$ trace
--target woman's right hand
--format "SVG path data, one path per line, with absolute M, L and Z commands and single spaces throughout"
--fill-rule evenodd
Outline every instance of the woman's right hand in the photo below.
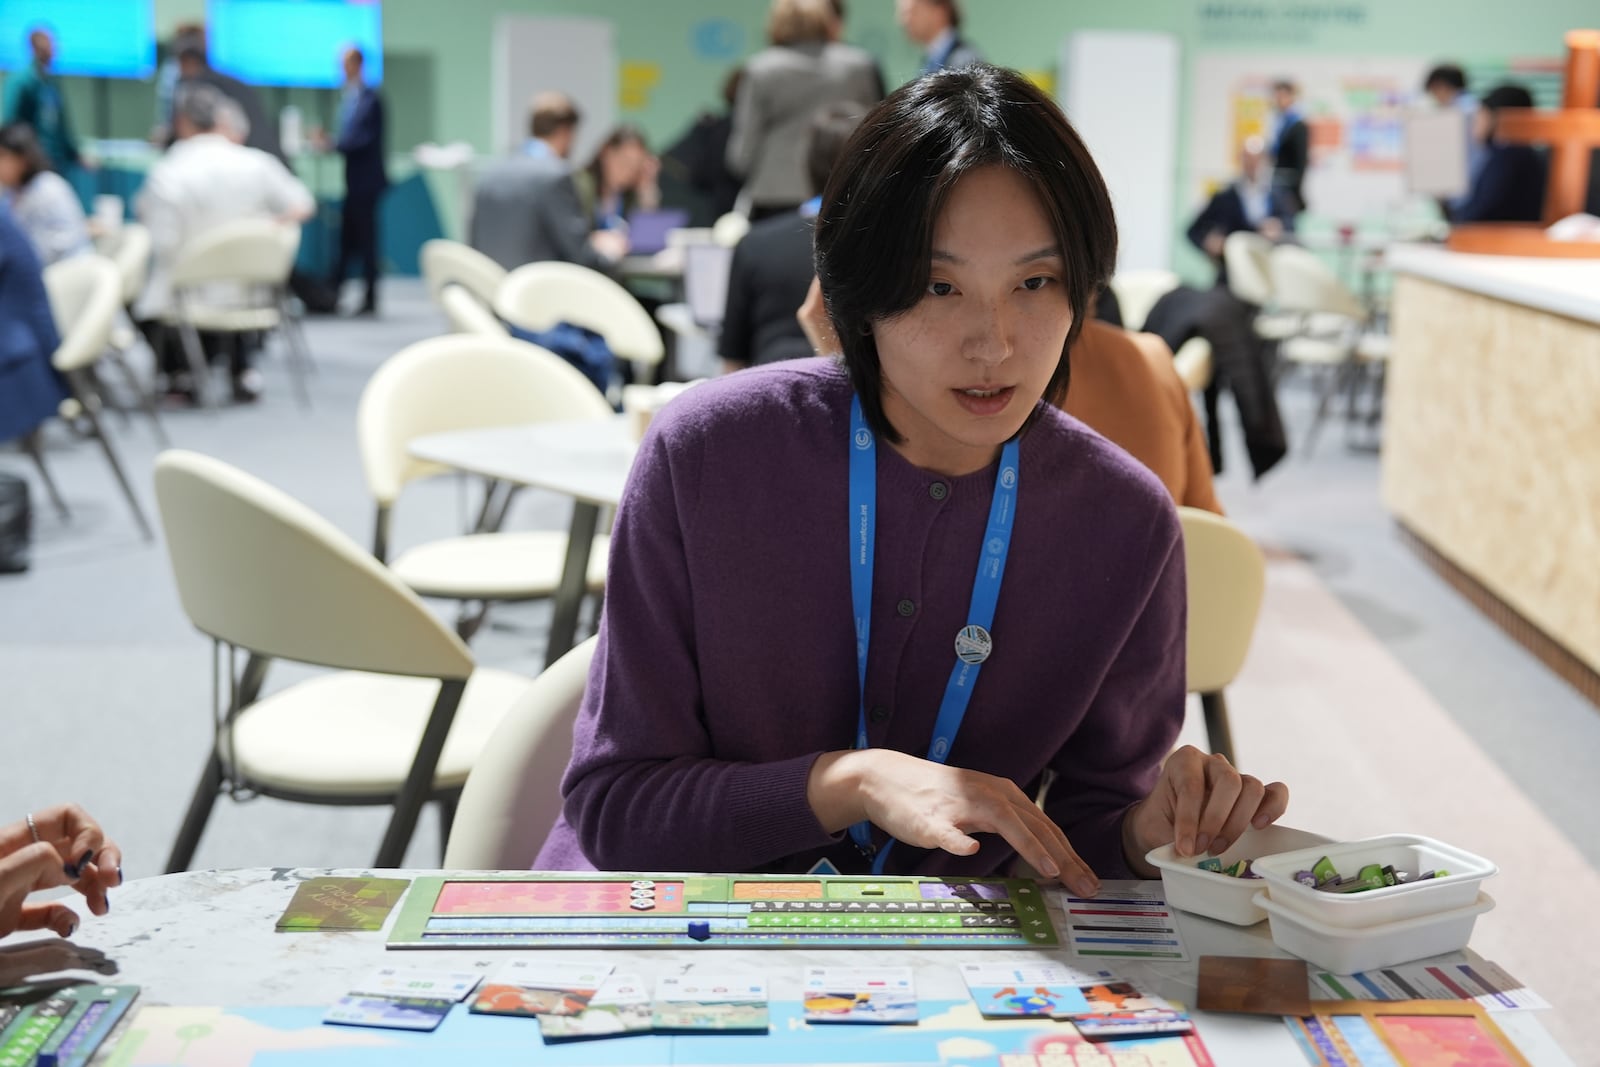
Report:
M 972 833 L 997 833 L 1042 877 L 1060 880 L 1080 896 L 1092 896 L 1098 891 L 1099 881 L 1086 863 L 1079 858 L 1062 830 L 1011 780 L 971 770 L 956 768 L 886 748 L 826 753 L 814 764 L 808 784 L 808 799 L 825 829 L 834 833 L 865 819 L 905 844 L 922 848 L 939 848 L 956 855 L 973 855 L 981 846 Z
M 0 937 L 17 930 L 49 929 L 66 938 L 77 928 L 78 917 L 68 906 L 56 903 L 25 904 L 26 897 L 34 891 L 71 884 L 85 897 L 92 914 L 103 915 L 109 910 L 107 890 L 121 882 L 121 850 L 106 838 L 98 824 L 78 805 L 64 804 L 34 812 L 32 832 L 25 820 L 0 827 Z

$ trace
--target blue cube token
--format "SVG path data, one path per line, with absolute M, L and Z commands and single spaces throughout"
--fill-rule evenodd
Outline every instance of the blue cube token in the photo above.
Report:
M 689 921 L 687 933 L 689 937 L 698 941 L 704 941 L 709 939 L 711 934 L 709 921 Z

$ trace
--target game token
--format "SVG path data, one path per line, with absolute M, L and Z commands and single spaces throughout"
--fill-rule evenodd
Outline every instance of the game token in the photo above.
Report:
M 701 920 L 689 922 L 687 932 L 689 937 L 698 941 L 704 941 L 709 939 L 711 935 L 709 922 Z

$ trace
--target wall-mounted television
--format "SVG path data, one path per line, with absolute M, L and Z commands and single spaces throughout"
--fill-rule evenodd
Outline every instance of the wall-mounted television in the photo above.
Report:
M 340 60 L 346 48 L 359 46 L 365 58 L 364 77 L 370 85 L 382 81 L 382 14 L 379 0 L 208 0 L 206 17 L 208 56 L 212 67 L 255 85 L 336 88 L 344 83 Z
M 28 37 L 35 28 L 47 30 L 55 40 L 55 56 L 51 70 L 60 75 L 125 78 L 148 78 L 155 70 L 156 48 L 152 0 L 0 0 L 0 69 L 13 70 L 26 67 L 33 61 Z

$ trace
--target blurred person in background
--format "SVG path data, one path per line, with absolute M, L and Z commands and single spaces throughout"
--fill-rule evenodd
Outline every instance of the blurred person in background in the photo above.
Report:
M 810 123 L 807 153 L 808 178 L 814 196 L 795 211 L 755 223 L 734 249 L 724 317 L 717 341 L 724 374 L 750 366 L 813 356 L 813 347 L 795 311 L 805 299 L 814 277 L 813 232 L 822 192 L 845 146 L 865 111 L 860 105 L 838 102 L 820 108 Z
M 658 181 L 661 163 L 649 150 L 641 132 L 635 126 L 623 125 L 616 128 L 598 148 L 587 167 L 573 176 L 584 214 L 595 230 L 625 230 L 627 218 L 635 210 L 655 211 L 662 201 Z
M 61 341 L 43 281 L 42 266 L 32 244 L 6 205 L 0 202 L 0 443 L 23 438 L 33 450 L 32 435 L 46 419 L 53 417 L 69 392 L 50 362 Z
M 1287 194 L 1272 184 L 1270 170 L 1266 163 L 1264 142 L 1258 136 L 1245 139 L 1240 152 L 1240 177 L 1214 194 L 1188 228 L 1187 235 L 1191 243 L 1211 260 L 1217 271 L 1217 285 L 1226 284 L 1226 270 L 1223 254 L 1226 238 L 1235 232 L 1251 231 L 1275 242 L 1294 228 L 1294 211 Z
M 255 89 L 233 77 L 210 67 L 203 33 L 180 38 L 176 46 L 180 75 L 178 85 L 195 84 L 210 86 L 238 105 L 248 122 L 248 146 L 265 152 L 286 163 L 287 159 L 282 150 L 275 124 L 270 121 Z M 175 117 L 168 125 L 172 136 L 176 138 L 177 123 Z
M 1506 108 L 1532 108 L 1534 103 L 1531 93 L 1525 86 L 1504 83 L 1485 95 L 1472 120 L 1473 136 L 1484 155 L 1466 197 L 1449 212 L 1451 222 L 1539 222 L 1542 217 L 1547 174 L 1545 160 L 1532 145 L 1504 143 L 1497 138 L 1499 112 Z
M 691 212 L 691 225 L 708 226 L 734 209 L 742 182 L 727 166 L 727 146 L 732 124 L 732 112 L 743 73 L 743 67 L 735 67 L 725 75 L 720 94 L 723 107 L 719 112 L 705 111 L 698 115 L 689 130 L 662 154 L 664 172 L 688 190 L 696 201 Z
M 1272 185 L 1288 197 L 1291 210 L 1296 214 L 1306 209 L 1303 186 L 1309 163 L 1309 128 L 1297 107 L 1298 89 L 1292 81 L 1280 79 L 1271 86 L 1274 112 L 1271 141 L 1268 150 L 1273 160 Z
M 379 273 L 378 207 L 388 184 L 384 158 L 385 108 L 379 92 L 364 81 L 364 52 L 353 46 L 345 50 L 342 61 L 345 83 L 341 95 L 338 131 L 334 146 L 344 159 L 345 196 L 342 209 L 338 255 L 330 280 L 336 294 L 347 278 L 353 260 L 361 261 L 366 291 L 358 314 L 373 315 L 377 313 L 377 285 Z
M 134 313 L 167 375 L 169 396 L 193 402 L 197 391 L 173 333 L 163 321 L 172 311 L 171 273 L 187 242 L 225 223 L 258 217 L 299 224 L 310 217 L 316 205 L 308 189 L 275 156 L 237 143 L 225 134 L 226 122 L 246 123 L 245 118 L 227 119 L 235 105 L 222 92 L 207 84 L 180 83 L 175 100 L 175 132 L 179 140 L 150 170 L 135 204 L 139 218 L 151 230 L 153 253 L 150 277 Z M 261 389 L 260 376 L 250 365 L 246 348 L 232 336 L 226 349 L 231 365 L 235 399 L 244 403 L 258 398 Z
M 66 179 L 49 169 L 49 160 L 29 125 L 18 122 L 0 127 L 0 181 L 16 221 L 27 235 L 44 265 L 93 249 L 86 218 L 79 198 Z
M 531 262 L 562 260 L 611 274 L 627 251 L 627 237 L 618 230 L 594 230 L 586 214 L 568 161 L 581 117 L 572 100 L 560 91 L 536 94 L 530 109 L 530 138 L 516 155 L 488 164 L 476 180 L 469 230 L 469 244 L 510 270 Z
M 150 141 L 158 145 L 167 145 L 173 140 L 170 126 L 176 87 L 182 75 L 178 51 L 182 42 L 189 39 L 198 39 L 204 48 L 205 33 L 203 24 L 195 21 L 184 21 L 175 24 L 173 36 L 166 46 L 166 53 L 159 66 L 156 75 L 156 105 Z
M 982 55 L 960 35 L 962 15 L 958 0 L 897 0 L 896 17 L 907 37 L 924 52 L 924 63 L 921 73 L 926 74 L 942 69 L 960 67 L 982 62 Z
M 869 107 L 881 100 L 881 80 L 875 60 L 863 50 L 837 41 L 838 21 L 829 0 L 774 0 L 768 20 L 769 46 L 749 58 L 738 93 L 727 151 L 728 168 L 745 179 L 742 197 L 748 204 L 751 221 L 792 211 L 812 195 L 805 166 L 806 130 L 812 114 L 822 105 L 843 101 Z
M 7 124 L 22 122 L 32 128 L 45 155 L 54 169 L 71 181 L 74 171 L 81 163 L 64 95 L 57 80 L 50 70 L 55 56 L 55 40 L 47 29 L 38 26 L 28 34 L 32 63 L 8 76 L 0 122 Z

